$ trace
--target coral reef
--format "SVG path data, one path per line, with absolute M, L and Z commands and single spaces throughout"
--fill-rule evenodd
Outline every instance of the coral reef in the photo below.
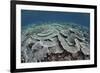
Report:
M 30 27 L 29 27 L 26 29 L 22 30 L 21 35 L 21 61 L 22 63 L 35 62 L 39 62 L 56 61 L 62 61 L 81 60 L 85 60 L 90 59 L 90 40 L 89 31 L 86 27 L 79 25 L 71 23 L 50 23 L 48 24 L 44 23 L 46 24 L 37 25 L 35 24 Z

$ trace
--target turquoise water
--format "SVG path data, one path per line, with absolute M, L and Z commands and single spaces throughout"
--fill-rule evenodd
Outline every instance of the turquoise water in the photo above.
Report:
M 88 13 L 82 13 L 68 12 L 62 12 L 48 11 L 43 11 L 29 10 L 21 10 L 21 22 L 22 26 L 21 24 L 22 27 L 31 25 L 35 24 L 39 25 L 38 24 L 51 22 L 52 23 L 58 22 L 56 23 L 65 22 L 79 24 L 85 26 L 89 28 L 90 24 L 90 14 Z

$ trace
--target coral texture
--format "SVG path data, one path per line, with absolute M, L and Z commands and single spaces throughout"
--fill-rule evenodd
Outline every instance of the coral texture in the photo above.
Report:
M 68 60 L 66 61 L 77 60 L 85 60 L 90 59 L 90 36 L 88 28 L 86 28 L 86 27 L 75 24 L 63 23 L 50 23 L 48 24 L 35 25 L 35 23 L 33 26 L 29 27 L 26 29 L 22 30 L 21 35 L 21 62 L 23 63 L 34 62 L 38 62 L 55 61 L 64 61 Z

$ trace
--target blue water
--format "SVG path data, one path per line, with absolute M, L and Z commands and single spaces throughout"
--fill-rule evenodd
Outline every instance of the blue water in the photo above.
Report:
M 90 14 L 88 13 L 82 13 L 68 12 L 61 12 L 47 11 L 42 11 L 28 10 L 21 10 L 21 22 L 22 26 L 21 24 L 22 27 L 27 26 L 32 24 L 36 24 L 48 22 L 58 22 L 56 23 L 63 22 L 70 22 L 68 23 L 72 22 L 71 23 L 79 24 L 84 26 L 89 27 L 90 23 Z

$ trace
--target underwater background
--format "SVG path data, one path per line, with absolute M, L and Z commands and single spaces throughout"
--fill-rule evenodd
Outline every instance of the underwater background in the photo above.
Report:
M 39 62 L 59 61 L 65 61 L 82 60 L 89 60 L 90 58 L 90 15 L 89 13 L 65 12 L 48 11 L 44 11 L 28 10 L 21 10 L 21 63 Z
M 90 14 L 88 13 L 81 13 L 77 12 L 79 13 L 73 12 L 62 12 L 48 11 L 44 11 L 30 10 L 21 10 L 21 25 L 22 27 L 26 27 L 34 24 L 39 24 L 47 22 L 46 23 L 50 22 L 53 23 L 53 22 L 56 23 L 54 22 L 60 23 L 64 22 L 71 23 L 79 24 L 88 28 L 90 27 Z

